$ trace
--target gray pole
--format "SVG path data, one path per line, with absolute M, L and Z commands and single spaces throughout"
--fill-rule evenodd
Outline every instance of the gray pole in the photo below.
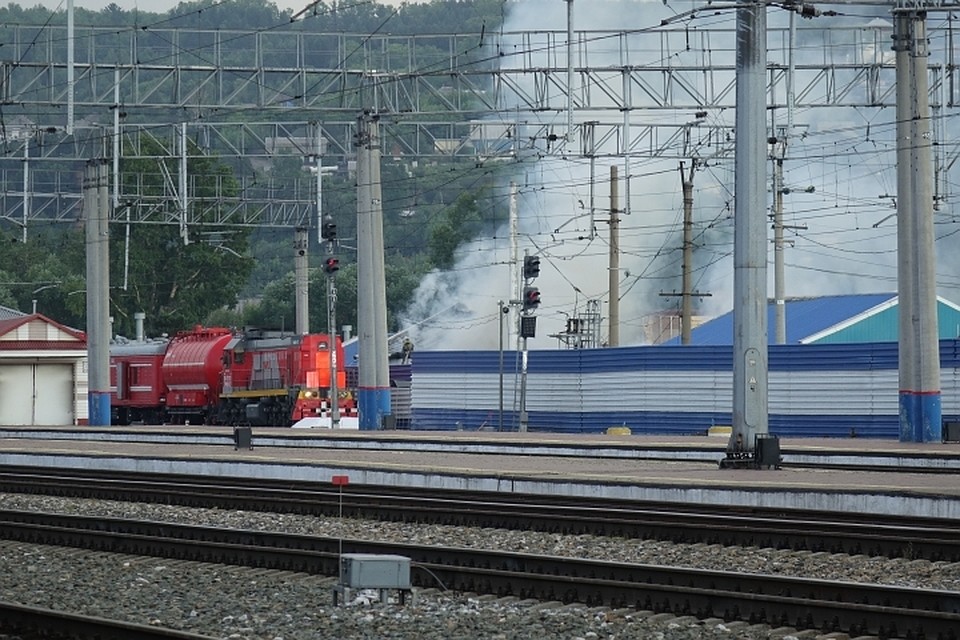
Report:
M 619 219 L 620 211 L 618 207 L 619 200 L 618 191 L 618 171 L 616 166 L 610 166 L 610 207 L 609 250 L 609 272 L 608 277 L 609 299 L 609 333 L 608 346 L 613 347 L 619 346 L 619 259 Z
M 899 394 L 900 440 L 906 442 L 938 442 L 942 440 L 942 420 L 933 223 L 933 194 L 931 134 L 927 74 L 927 44 L 924 11 L 904 10 L 895 12 L 894 49 L 896 53 L 898 194 L 897 203 L 898 229 Z
M 109 199 L 101 197 L 101 192 L 106 192 L 107 165 L 99 159 L 87 162 L 85 174 L 84 204 L 86 247 L 86 292 L 88 371 L 88 425 L 93 426 L 105 426 L 110 424 L 109 301 L 108 243 L 107 226 Z
M 692 282 L 693 234 L 692 214 L 693 206 L 693 181 L 695 170 L 695 162 L 692 158 L 689 178 L 685 178 L 683 172 L 683 162 L 680 166 L 683 195 L 683 248 L 682 271 L 681 322 L 681 344 L 689 345 L 691 341 L 692 323 L 692 299 L 693 295 Z
M 498 325 L 499 347 L 499 402 L 498 425 L 498 432 L 503 432 L 504 393 L 504 329 L 503 329 L 505 310 L 509 308 L 505 306 L 503 301 L 499 300 L 497 304 L 497 313 L 496 311 Z
M 336 327 L 336 308 L 337 294 L 335 278 L 335 272 L 327 273 L 327 318 L 328 332 L 330 343 L 330 387 L 331 429 L 339 429 L 341 419 L 339 405 L 339 384 L 337 376 L 340 365 L 338 351 L 339 342 Z M 328 254 L 333 258 L 335 249 L 335 239 L 331 238 L 328 244 Z
M 309 301 L 308 278 L 308 230 L 304 227 L 298 227 L 295 231 L 294 251 L 295 269 L 295 325 L 297 335 L 305 335 L 309 333 Z
M 574 22 L 573 0 L 565 0 L 567 4 L 567 120 L 566 143 L 571 146 L 574 141 L 574 116 L 573 118 L 574 104 L 573 90 L 574 82 L 574 45 L 573 41 L 574 35 L 573 20 Z M 572 151 L 572 146 L 567 147 Z
M 522 273 L 520 265 L 519 240 L 518 185 L 511 180 L 509 197 L 510 257 L 511 300 L 520 300 L 522 293 Z M 511 326 L 518 338 L 516 347 L 519 347 L 519 335 L 520 315 L 518 310 Z
M 381 152 L 378 128 L 378 116 L 365 112 L 358 117 L 357 165 L 358 304 L 359 372 L 358 396 L 361 430 L 376 430 L 382 428 L 382 417 L 390 414 L 389 367 L 387 349 L 386 312 L 380 171 Z
M 784 250 L 783 199 L 783 160 L 781 156 L 774 159 L 774 174 L 772 187 L 774 192 L 774 258 L 775 336 L 776 344 L 785 344 L 786 340 Z
M 179 127 L 180 154 L 178 171 L 179 199 L 180 211 L 181 215 L 180 222 L 180 232 L 184 245 L 189 245 L 187 208 L 188 206 L 188 167 L 187 144 L 187 122 L 182 122 Z
M 521 373 L 519 417 L 519 432 L 527 432 L 528 428 L 528 414 L 526 408 L 527 369 L 528 367 L 528 339 L 525 337 L 521 337 Z
M 754 451 L 755 435 L 768 433 L 767 363 L 766 252 L 765 170 L 766 166 L 765 79 L 766 47 L 766 11 L 764 2 L 753 1 L 737 10 L 736 42 L 736 96 L 734 286 L 733 406 L 733 428 L 728 450 Z
M 22 207 L 23 211 L 22 216 L 22 242 L 25 244 L 28 238 L 27 231 L 30 212 L 31 193 L 29 183 L 29 177 L 30 165 L 29 156 L 30 138 L 25 138 L 24 143 L 23 170 L 23 200 Z

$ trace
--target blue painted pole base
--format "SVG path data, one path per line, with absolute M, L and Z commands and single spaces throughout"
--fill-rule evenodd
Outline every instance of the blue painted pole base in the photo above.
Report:
M 941 395 L 939 391 L 931 392 L 919 392 L 901 391 L 899 396 L 900 428 L 900 442 L 924 443 L 929 442 L 942 442 L 942 416 Z
M 391 414 L 390 388 L 359 388 L 358 392 L 359 430 L 378 430 L 383 428 L 383 417 Z
M 90 391 L 88 395 L 88 426 L 109 426 L 111 423 L 111 400 L 109 392 L 100 392 Z

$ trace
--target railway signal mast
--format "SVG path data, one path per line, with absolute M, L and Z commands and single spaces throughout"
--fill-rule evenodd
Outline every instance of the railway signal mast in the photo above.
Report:
M 522 340 L 521 357 L 520 419 L 519 424 L 519 432 L 527 432 L 528 416 L 526 408 L 526 392 L 528 353 L 527 340 L 536 336 L 536 317 L 535 312 L 541 301 L 539 288 L 533 285 L 533 280 L 540 275 L 540 257 L 533 255 L 524 255 L 523 273 L 524 285 L 522 291 L 520 323 L 520 336 Z
M 328 215 L 321 221 L 321 238 L 326 241 L 328 254 L 324 262 L 324 271 L 327 277 L 327 301 L 328 331 L 330 342 L 330 378 L 329 395 L 331 423 L 331 428 L 337 430 L 340 426 L 339 393 L 337 375 L 338 364 L 337 351 L 336 310 L 336 296 L 337 298 L 335 275 L 339 268 L 339 259 L 334 255 L 336 242 L 337 228 L 333 218 Z

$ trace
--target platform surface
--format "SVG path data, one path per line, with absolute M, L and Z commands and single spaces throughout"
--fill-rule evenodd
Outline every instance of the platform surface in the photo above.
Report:
M 863 513 L 917 515 L 946 518 L 960 518 L 960 443 L 919 444 L 857 439 L 791 439 L 780 441 L 782 460 L 812 460 L 815 466 L 803 468 L 719 469 L 718 461 L 724 456 L 727 438 L 699 436 L 667 437 L 478 432 L 335 432 L 327 430 L 252 429 L 252 449 L 236 449 L 232 429 L 221 427 L 66 427 L 26 428 L 0 427 L 0 464 L 194 474 L 299 480 L 328 481 L 335 475 L 348 475 L 352 484 L 414 486 L 522 493 L 624 498 L 629 499 L 854 511 Z M 870 463 L 871 469 L 847 470 L 816 468 L 817 460 L 843 464 Z M 888 466 L 890 470 L 875 470 L 877 462 Z

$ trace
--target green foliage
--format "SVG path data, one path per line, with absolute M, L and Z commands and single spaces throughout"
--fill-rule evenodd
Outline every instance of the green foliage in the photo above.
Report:
M 462 64 L 483 64 L 488 55 L 478 34 L 496 32 L 506 0 L 438 0 L 395 7 L 374 3 L 322 1 L 298 21 L 290 22 L 291 11 L 261 0 L 229 0 L 225 3 L 183 2 L 165 14 L 123 9 L 114 3 L 97 12 L 76 8 L 76 24 L 106 27 L 135 26 L 142 60 L 168 62 L 174 54 L 180 64 L 209 64 L 203 53 L 214 45 L 213 38 L 232 29 L 259 34 L 247 37 L 225 36 L 217 42 L 226 63 L 252 66 L 253 38 L 263 41 L 266 64 L 289 64 L 300 55 L 306 64 L 322 68 L 374 68 L 393 71 L 435 71 L 449 61 L 448 39 L 440 34 L 459 34 L 456 52 Z M 211 212 L 188 228 L 190 243 L 185 245 L 176 224 L 179 214 L 172 200 L 165 205 L 165 224 L 131 224 L 127 286 L 123 289 L 126 228 L 120 223 L 111 224 L 111 313 L 116 333 L 133 335 L 133 313 L 145 311 L 147 334 L 172 333 L 199 323 L 294 328 L 293 229 L 251 229 L 215 224 L 216 194 L 236 194 L 234 175 L 257 173 L 244 157 L 214 162 L 191 144 L 188 167 L 193 207 Z M 388 320 L 392 332 L 425 272 L 451 266 L 459 245 L 506 217 L 504 207 L 482 200 L 496 175 L 466 159 L 416 162 L 387 148 L 382 169 Z M 29 312 L 34 298 L 40 312 L 79 329 L 85 326 L 85 251 L 82 225 L 30 231 L 28 244 L 10 241 L 19 230 L 3 226 L 9 236 L 0 239 L 0 303 Z M 344 172 L 323 177 L 324 212 L 335 216 L 339 236 L 338 323 L 356 325 L 356 177 Z M 44 39 L 44 25 L 66 25 L 66 12 L 13 4 L 0 8 L 0 42 L 13 44 L 10 25 L 36 25 L 37 46 L 23 46 L 10 54 L 25 62 L 66 58 L 66 38 Z M 176 159 L 122 161 L 123 190 L 151 196 L 164 195 L 168 178 L 177 174 Z M 327 330 L 326 277 L 318 267 L 323 254 L 311 239 L 310 326 L 316 330 Z M 112 29 L 98 34 L 98 46 L 115 47 L 118 62 L 128 61 L 130 29 Z M 306 180 L 300 157 L 273 162 L 267 177 L 281 181 Z M 418 35 L 416 48 L 410 53 L 399 41 L 366 48 L 369 34 Z M 310 33 L 306 52 L 289 51 L 288 31 Z M 242 89 L 247 78 L 227 74 L 223 94 Z M 262 115 L 229 111 L 216 116 L 222 121 L 245 121 Z M 436 95 L 421 98 L 442 100 L 447 80 L 441 73 L 435 80 Z M 293 109 L 290 118 L 324 120 L 325 112 L 307 113 Z M 239 299 L 261 299 L 242 312 L 234 310 Z M 145 85 L 160 82 L 144 68 L 139 76 Z M 129 112 L 127 123 L 158 115 Z M 399 150 L 413 148 L 413 140 L 394 139 Z M 180 28 L 176 43 L 159 31 Z M 163 155 L 158 148 L 138 150 L 138 156 Z M 183 91 L 208 90 L 184 80 Z M 339 106 L 335 92 L 330 103 Z
M 145 326 L 148 334 L 173 333 L 198 323 L 217 308 L 234 305 L 253 268 L 253 261 L 247 257 L 249 230 L 214 224 L 216 209 L 203 207 L 205 199 L 214 197 L 218 192 L 228 196 L 237 191 L 236 184 L 229 169 L 224 165 L 201 155 L 195 148 L 188 153 L 187 174 L 192 177 L 192 192 L 195 207 L 207 213 L 192 218 L 203 226 L 188 229 L 190 244 L 185 244 L 178 225 L 133 225 L 130 230 L 129 286 L 125 291 L 112 286 L 112 306 L 116 332 L 131 334 L 133 327 L 133 314 L 141 310 L 147 314 Z M 144 196 L 162 193 L 163 176 L 149 160 L 123 162 L 121 180 L 135 180 Z M 125 238 L 114 232 L 111 236 L 112 283 L 122 282 L 122 271 L 118 272 L 116 256 L 123 256 Z M 170 165 L 166 171 L 176 173 L 175 159 L 165 159 Z
M 27 313 L 33 311 L 33 300 L 37 301 L 37 311 L 62 323 L 76 327 L 83 327 L 83 312 L 85 304 L 85 283 L 82 258 L 79 262 L 76 257 L 83 254 L 83 236 L 74 229 L 63 229 L 39 231 L 24 244 L 17 239 L 7 235 L 0 236 L 0 263 L 6 267 L 0 274 L 0 304 Z
M 456 249 L 463 243 L 468 241 L 479 233 L 481 226 L 481 219 L 474 194 L 465 193 L 456 199 L 454 205 L 435 218 L 431 226 L 429 243 L 431 260 L 436 267 L 442 269 L 448 269 L 453 266 Z

